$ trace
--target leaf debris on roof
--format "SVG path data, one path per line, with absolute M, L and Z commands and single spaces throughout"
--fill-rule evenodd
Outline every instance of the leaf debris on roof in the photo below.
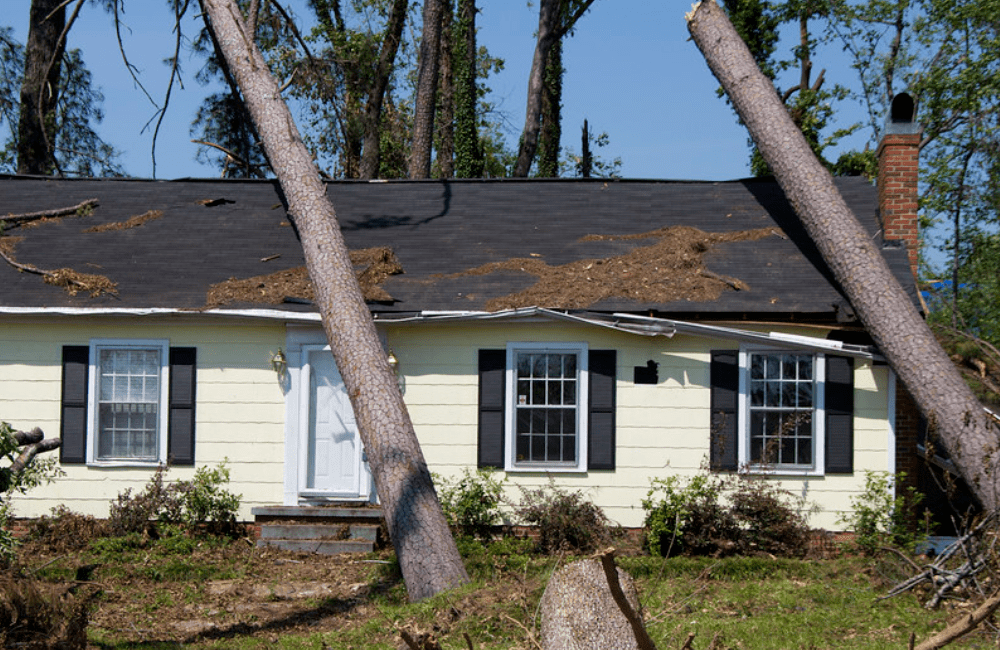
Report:
M 69 295 L 74 296 L 82 291 L 89 292 L 91 298 L 95 298 L 103 294 L 117 296 L 117 284 L 105 276 L 94 274 L 81 273 L 70 268 L 63 268 L 52 270 L 40 269 L 30 264 L 17 262 L 14 256 L 14 249 L 17 243 L 23 239 L 19 237 L 0 237 L 0 257 L 20 272 L 25 272 L 40 275 L 45 283 L 64 288 Z
M 704 267 L 703 256 L 717 244 L 756 240 L 780 234 L 776 227 L 720 233 L 707 233 L 692 227 L 676 226 L 633 235 L 588 235 L 579 241 L 614 241 L 644 239 L 657 239 L 652 245 L 642 246 L 622 255 L 600 259 L 584 259 L 553 267 L 535 257 L 517 258 L 487 264 L 444 277 L 452 278 L 469 275 L 484 275 L 503 270 L 522 271 L 537 276 L 539 281 L 525 290 L 488 301 L 485 306 L 489 312 L 531 306 L 566 309 L 582 309 L 609 298 L 626 298 L 641 302 L 667 303 L 677 301 L 703 302 L 716 300 L 725 289 L 749 290 L 749 286 L 737 279 L 715 274 Z
M 82 231 L 85 233 L 95 233 L 111 231 L 125 230 L 138 227 L 150 221 L 160 218 L 164 214 L 162 210 L 150 210 L 144 213 L 123 221 L 103 224 L 91 227 Z
M 253 303 L 280 304 L 290 299 L 315 301 L 315 293 L 313 285 L 304 266 L 243 279 L 231 278 L 223 282 L 211 285 L 206 296 L 206 306 L 212 308 L 234 303 Z M 403 273 L 403 269 L 392 250 L 386 247 L 375 247 L 350 251 L 350 257 L 365 300 L 372 302 L 389 302 L 394 299 L 380 285 L 391 275 Z

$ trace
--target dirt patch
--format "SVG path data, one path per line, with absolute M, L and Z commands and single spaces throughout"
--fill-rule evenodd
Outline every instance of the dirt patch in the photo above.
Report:
M 206 300 L 206 306 L 212 308 L 238 302 L 280 304 L 290 298 L 308 301 L 315 301 L 315 291 L 305 267 L 298 267 L 243 279 L 231 278 L 224 282 L 212 285 L 209 289 Z M 388 302 L 394 299 L 380 286 L 389 276 L 403 273 L 403 269 L 391 249 L 384 247 L 350 250 L 350 257 L 365 300 L 375 302 Z
M 523 291 L 487 301 L 485 310 L 494 311 L 531 306 L 567 309 L 585 308 L 604 299 L 623 298 L 644 302 L 667 303 L 677 301 L 705 302 L 716 300 L 725 290 L 750 290 L 749 286 L 738 279 L 717 275 L 704 267 L 703 256 L 717 244 L 756 240 L 782 234 L 773 228 L 720 233 L 707 233 L 692 227 L 668 227 L 640 234 L 628 235 L 588 235 L 580 241 L 610 241 L 656 239 L 652 245 L 639 247 L 623 255 L 599 259 L 585 259 L 554 267 L 537 258 L 518 258 L 488 264 L 445 277 L 450 278 L 473 275 L 484 275 L 503 270 L 522 271 L 537 276 L 539 281 Z
M 85 233 L 98 233 L 103 232 L 125 230 L 138 227 L 148 222 L 159 218 L 163 216 L 163 211 L 159 210 L 150 210 L 142 214 L 135 216 L 125 221 L 110 223 L 92 227 L 81 231 Z

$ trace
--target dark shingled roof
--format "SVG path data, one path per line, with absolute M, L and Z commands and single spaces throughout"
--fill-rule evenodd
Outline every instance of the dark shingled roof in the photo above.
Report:
M 712 233 L 776 227 L 786 235 L 717 245 L 703 257 L 709 271 L 743 281 L 749 290 L 726 290 L 716 300 L 659 304 L 623 299 L 604 300 L 588 308 L 599 311 L 630 311 L 688 318 L 754 317 L 772 319 L 831 320 L 846 313 L 847 302 L 774 181 L 756 179 L 721 182 L 598 180 L 502 180 L 330 182 L 327 187 L 349 248 L 390 247 L 405 271 L 383 283 L 393 302 L 371 303 L 372 311 L 410 313 L 423 310 L 480 310 L 488 300 L 523 290 L 535 283 L 536 277 L 516 270 L 443 278 L 491 262 L 533 256 L 553 266 L 580 259 L 611 257 L 652 243 L 648 240 L 580 241 L 584 236 L 638 234 L 669 226 L 691 226 Z M 15 214 L 69 206 L 96 197 L 101 204 L 87 217 L 56 219 L 30 227 L 8 228 L 6 235 L 25 238 L 15 246 L 16 260 L 44 269 L 67 268 L 106 276 L 118 284 L 118 296 L 73 295 L 0 261 L 0 307 L 204 308 L 209 286 L 232 278 L 247 278 L 305 264 L 276 181 L 183 180 L 173 181 L 89 179 L 65 180 L 0 176 L 0 214 Z M 861 178 L 840 178 L 836 183 L 861 222 L 877 236 L 877 197 L 875 188 Z M 904 248 L 889 245 L 882 249 L 899 280 L 916 297 Z M 87 228 L 126 220 L 153 209 L 164 215 L 135 228 L 84 233 Z M 293 311 L 312 310 L 313 306 L 293 303 L 266 305 L 243 303 L 225 307 L 267 307 Z

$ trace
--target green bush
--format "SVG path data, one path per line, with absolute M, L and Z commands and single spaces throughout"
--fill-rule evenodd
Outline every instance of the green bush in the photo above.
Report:
M 219 534 L 231 534 L 236 532 L 236 519 L 241 497 L 233 494 L 224 488 L 231 478 L 224 462 L 214 469 L 204 466 L 197 469 L 192 480 L 166 483 L 164 478 L 167 468 L 162 465 L 157 468 L 152 478 L 142 491 L 133 495 L 130 488 L 119 494 L 111 504 L 109 514 L 109 526 L 113 535 L 120 536 L 132 533 L 150 532 L 156 523 L 185 524 L 190 530 L 207 524 L 208 531 Z
M 515 514 L 521 522 L 535 526 L 538 533 L 537 548 L 543 553 L 566 550 L 570 551 L 591 552 L 608 542 L 612 535 L 612 529 L 609 521 L 598 506 L 587 500 L 580 491 L 573 492 L 561 489 L 551 482 L 548 487 L 535 490 L 522 489 L 522 500 L 515 508 Z
M 473 537 L 486 540 L 492 538 L 492 528 L 502 522 L 500 507 L 502 502 L 503 480 L 498 480 L 491 471 L 481 469 L 473 473 L 465 469 L 462 476 L 453 482 L 436 477 L 440 485 L 438 492 L 443 511 L 450 527 L 457 535 Z
M 926 532 L 919 531 L 916 526 L 918 509 L 923 500 L 923 495 L 910 486 L 900 495 L 895 494 L 896 481 L 904 482 L 906 475 L 902 472 L 895 477 L 889 472 L 865 471 L 865 489 L 861 494 L 851 499 L 851 510 L 840 517 L 839 522 L 855 533 L 855 542 L 861 551 L 868 554 L 875 552 L 879 547 L 889 545 L 898 547 L 912 552 L 920 542 L 926 539 Z
M 692 555 L 724 555 L 764 553 L 789 557 L 799 557 L 805 554 L 811 534 L 798 504 L 789 494 L 763 478 L 747 474 L 724 478 L 712 474 L 706 470 L 686 480 L 676 476 L 653 480 L 651 488 L 642 503 L 645 514 L 646 543 L 651 553 L 665 557 L 677 553 Z

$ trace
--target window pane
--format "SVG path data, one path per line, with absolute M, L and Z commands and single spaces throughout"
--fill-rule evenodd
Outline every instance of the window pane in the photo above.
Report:
M 789 355 L 782 355 L 782 377 L 788 379 L 795 379 L 797 375 L 796 370 L 796 357 Z
M 516 433 L 526 433 L 530 432 L 530 415 L 531 411 L 527 409 L 518 409 L 516 413 Z
M 545 386 L 546 382 L 537 380 L 532 382 L 532 393 L 531 404 L 536 405 L 542 405 L 546 404 Z
M 531 366 L 530 361 L 530 355 L 524 354 L 517 354 L 517 371 L 518 377 L 526 377 L 530 376 L 530 370 Z
M 545 409 L 531 409 L 531 433 L 545 433 L 546 429 L 546 424 Z
M 557 380 L 548 382 L 548 404 L 555 405 L 562 405 L 562 382 Z
M 575 463 L 577 461 L 576 450 L 576 437 L 567 435 L 562 437 L 563 443 L 563 455 L 562 460 L 566 462 L 571 462 Z
M 576 434 L 576 411 L 571 409 L 564 409 L 561 411 L 562 415 L 562 431 L 566 434 Z
M 531 441 L 531 453 L 530 460 L 535 461 L 545 461 L 545 436 L 541 435 L 532 436 Z
M 562 433 L 562 417 L 563 409 L 549 409 L 547 412 L 547 432 L 551 434 L 558 434 Z
M 563 405 L 575 405 L 577 401 L 576 396 L 576 381 L 567 381 L 563 383 Z
M 562 355 L 557 355 L 553 354 L 551 355 L 547 355 L 547 376 L 551 378 L 557 378 L 562 376 Z
M 781 406 L 786 407 L 796 407 L 796 384 L 793 382 L 783 382 L 781 385 Z
M 547 436 L 547 454 L 545 460 L 552 461 L 562 461 L 561 452 L 561 436 L 555 435 Z
M 764 371 L 765 357 L 762 355 L 751 355 L 751 379 L 764 379 Z
M 770 381 L 765 383 L 766 397 L 765 405 L 769 407 L 779 407 L 780 403 L 781 393 L 780 389 L 781 383 Z
M 546 370 L 547 366 L 546 361 L 546 355 L 532 355 L 532 376 L 536 378 L 542 378 L 546 377 Z
M 813 405 L 813 387 L 812 383 L 799 383 L 798 387 L 797 406 L 801 408 L 811 408 Z
M 799 357 L 799 378 L 803 380 L 812 380 L 813 360 L 811 356 L 805 355 Z
M 523 461 L 528 460 L 530 437 L 525 434 L 518 434 L 516 442 L 516 459 L 519 461 Z
M 809 438 L 803 438 L 799 440 L 798 449 L 798 453 L 796 461 L 799 464 L 805 465 L 812 464 L 813 460 L 812 455 L 812 440 Z
M 766 358 L 766 364 L 765 377 L 768 379 L 776 379 L 780 378 L 780 356 L 776 355 L 768 355 Z
M 576 354 L 567 354 L 563 356 L 564 364 L 563 377 L 570 378 L 575 378 L 577 373 L 577 358 Z

